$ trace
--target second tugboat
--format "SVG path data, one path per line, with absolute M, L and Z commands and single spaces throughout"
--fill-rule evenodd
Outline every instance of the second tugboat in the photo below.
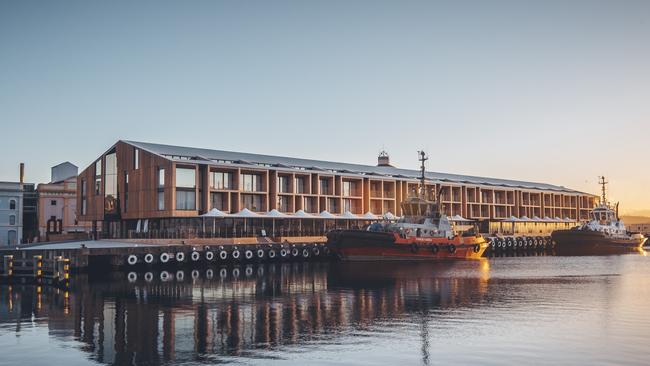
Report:
M 403 215 L 397 222 L 388 224 L 374 223 L 365 230 L 333 230 L 328 233 L 328 246 L 341 260 L 357 260 L 361 261 L 382 260 L 424 260 L 447 259 L 477 259 L 481 257 L 488 246 L 487 241 L 474 229 L 461 233 L 455 233 L 447 217 L 442 211 L 440 201 L 440 193 L 433 199 L 433 194 L 427 194 L 425 186 L 425 162 L 428 158 L 424 152 L 420 151 L 421 171 L 419 193 L 416 197 L 409 198 L 401 203 Z
M 647 238 L 641 234 L 628 232 L 623 222 L 618 216 L 618 203 L 613 210 L 606 198 L 606 183 L 605 178 L 601 177 L 599 182 L 602 186 L 602 193 L 601 202 L 590 213 L 590 221 L 569 230 L 557 230 L 550 235 L 556 243 L 556 253 L 560 255 L 604 255 L 640 251 Z

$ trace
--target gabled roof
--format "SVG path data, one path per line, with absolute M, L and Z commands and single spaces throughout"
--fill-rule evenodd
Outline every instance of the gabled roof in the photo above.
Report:
M 419 178 L 419 171 L 415 170 L 397 168 L 390 166 L 380 166 L 345 163 L 287 157 L 209 149 L 177 146 L 124 140 L 124 142 L 151 153 L 173 160 L 192 160 L 196 162 L 206 161 L 216 163 L 242 164 L 242 162 L 272 167 L 281 166 L 304 170 L 315 170 L 315 166 L 320 171 L 328 171 L 345 174 L 354 174 L 415 179 Z M 531 189 L 548 190 L 561 192 L 587 194 L 566 187 L 543 183 L 462 175 L 436 172 L 427 172 L 426 177 L 430 180 L 442 183 L 450 183 L 488 185 L 516 189 Z M 182 157 L 182 159 L 175 159 L 171 156 Z

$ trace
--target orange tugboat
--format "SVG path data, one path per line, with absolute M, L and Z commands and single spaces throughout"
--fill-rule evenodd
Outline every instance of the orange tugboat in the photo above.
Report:
M 441 210 L 440 193 L 433 199 L 427 199 L 427 195 L 432 197 L 433 193 L 428 195 L 425 188 L 425 168 L 424 164 L 427 159 L 426 154 L 420 151 L 421 171 L 419 193 L 416 197 L 409 198 L 401 203 L 403 215 L 397 222 L 384 224 L 380 223 L 373 223 L 365 230 L 334 230 L 328 233 L 328 248 L 342 260 L 372 261 L 377 260 L 426 260 L 449 259 L 477 259 L 481 257 L 488 246 L 487 241 L 474 229 L 460 233 L 454 231 L 447 217 Z

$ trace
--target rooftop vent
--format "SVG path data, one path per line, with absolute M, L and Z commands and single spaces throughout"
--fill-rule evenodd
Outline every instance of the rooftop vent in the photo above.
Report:
M 385 166 L 392 167 L 391 163 L 390 165 L 390 161 L 389 154 L 384 150 L 383 150 L 379 153 L 378 158 L 378 166 Z

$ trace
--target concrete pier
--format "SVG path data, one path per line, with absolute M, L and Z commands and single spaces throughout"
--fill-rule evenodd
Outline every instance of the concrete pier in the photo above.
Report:
M 88 272 L 110 270 L 119 268 L 172 267 L 195 267 L 241 263 L 260 263 L 282 261 L 326 260 L 329 256 L 329 251 L 322 239 L 314 238 L 302 238 L 314 240 L 301 240 L 286 238 L 281 243 L 251 238 L 213 240 L 206 239 L 168 240 L 137 240 L 115 241 L 110 240 L 65 242 L 40 244 L 1 250 L 0 255 L 3 259 L 0 271 L 0 278 L 7 280 L 23 277 L 38 278 L 42 277 L 61 278 L 64 265 L 67 272 Z

